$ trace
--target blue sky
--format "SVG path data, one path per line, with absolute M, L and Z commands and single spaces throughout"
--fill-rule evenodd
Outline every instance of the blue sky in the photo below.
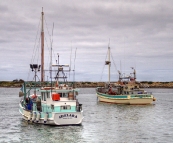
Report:
M 37 33 L 41 32 L 39 25 L 42 8 L 44 8 L 45 18 L 45 65 L 47 70 L 50 62 L 50 41 L 53 24 L 54 22 L 53 37 L 53 64 L 59 52 L 60 56 L 60 63 L 65 64 L 70 64 L 70 55 L 72 49 L 71 67 L 74 68 L 75 49 L 77 48 L 77 51 L 75 63 L 75 81 L 107 81 L 108 66 L 103 69 L 108 46 L 108 43 L 110 45 L 113 58 L 111 66 L 111 77 L 112 81 L 116 81 L 118 77 L 117 69 L 128 75 L 132 71 L 130 67 L 135 67 L 137 72 L 137 80 L 142 81 L 173 81 L 173 0 L 168 0 L 164 1 L 160 0 L 141 0 L 137 1 L 131 0 L 110 0 L 106 1 L 102 0 L 72 0 L 70 1 L 66 0 L 62 1 L 58 0 L 47 1 L 19 0 L 15 1 L 7 0 L 0 2 L 0 52 L 0 81 L 18 79 L 31 80 L 33 77 L 33 73 L 30 73 L 29 64 L 30 64 L 34 53 L 36 58 L 35 57 L 34 63 L 40 64 L 40 53 L 39 34 L 36 39 Z M 73 72 L 71 72 L 70 80 L 73 80 Z M 50 79 L 48 74 L 45 78 Z M 32 52 L 36 50 L 38 52 Z

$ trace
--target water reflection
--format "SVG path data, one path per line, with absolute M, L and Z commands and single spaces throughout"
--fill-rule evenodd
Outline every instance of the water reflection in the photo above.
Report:
M 32 124 L 22 120 L 20 115 L 18 111 L 18 103 L 20 99 L 18 97 L 18 93 L 19 89 L 0 89 L 0 98 L 1 96 L 0 105 L 1 114 L 0 119 L 0 142 L 26 142 L 30 143 L 35 142 L 39 143 L 44 142 L 44 143 L 65 142 L 71 143 L 75 142 L 97 142 L 102 143 L 106 142 L 110 143 L 115 142 L 126 142 L 130 143 L 139 142 L 172 142 L 173 138 L 173 109 L 172 105 L 173 101 L 173 90 L 167 89 L 150 89 L 153 93 L 157 100 L 155 104 L 149 105 L 119 105 L 100 102 L 97 102 L 97 98 L 94 89 L 81 89 L 80 93 L 78 97 L 79 101 L 83 104 L 84 116 L 82 126 L 55 126 Z
M 35 142 L 39 143 L 44 142 L 44 143 L 47 142 L 58 142 L 62 143 L 67 142 L 77 142 L 81 140 L 82 138 L 82 134 L 83 126 L 52 126 L 48 125 L 34 124 L 26 122 L 27 121 L 22 120 L 21 122 L 20 133 L 20 138 L 19 136 L 20 142 Z

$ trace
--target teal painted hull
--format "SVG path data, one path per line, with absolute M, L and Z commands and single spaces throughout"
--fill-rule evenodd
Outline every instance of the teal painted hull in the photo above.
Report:
M 145 94 L 128 95 L 111 95 L 98 92 L 97 91 L 97 96 L 99 101 L 101 102 L 105 102 L 119 104 L 130 104 L 143 105 L 150 104 L 152 103 L 154 99 L 153 95 Z
M 42 112 L 26 110 L 24 107 L 23 108 L 21 102 L 19 105 L 19 111 L 23 118 L 25 120 L 32 123 L 44 124 L 53 125 L 78 125 L 82 124 L 82 121 L 84 117 L 83 116 L 83 110 L 79 112 L 66 112 L 68 111 L 64 112 Z M 45 121 L 45 117 L 46 113 L 48 115 L 46 120 Z M 40 116 L 38 120 L 38 115 L 40 115 Z M 34 119 L 34 115 L 35 113 L 35 117 Z

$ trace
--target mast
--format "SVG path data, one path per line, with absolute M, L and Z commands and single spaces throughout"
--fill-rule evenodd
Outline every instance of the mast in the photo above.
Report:
M 109 53 L 108 59 L 109 63 L 108 68 L 108 80 L 110 84 L 110 62 L 111 64 L 110 59 L 110 47 L 108 47 L 108 55 Z
M 111 63 L 110 58 L 110 47 L 108 45 L 108 59 L 109 60 L 105 61 L 105 65 L 108 65 L 108 81 L 110 84 L 110 67 Z
M 41 20 L 42 24 L 41 27 L 41 82 L 45 81 L 44 80 L 44 22 L 43 24 L 44 18 L 43 20 L 44 16 L 43 8 L 42 7 L 42 11 L 41 13 L 42 17 Z

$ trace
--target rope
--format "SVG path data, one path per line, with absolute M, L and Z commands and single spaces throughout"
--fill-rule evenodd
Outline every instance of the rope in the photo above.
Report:
M 41 55 L 40 50 L 41 45 L 40 44 L 41 37 L 40 36 L 39 40 L 38 44 L 39 43 L 37 47 L 37 52 L 36 50 L 34 60 L 36 56 L 36 53 L 38 53 L 37 60 L 37 65 L 41 56 L 39 55 Z
M 32 64 L 34 60 L 34 58 L 33 57 L 36 46 L 37 36 L 38 38 L 38 34 L 40 27 L 39 29 L 40 25 L 41 21 L 40 23 L 41 19 L 40 21 L 41 18 L 41 16 L 39 20 L 38 28 L 35 40 L 34 49 L 33 47 L 33 52 L 31 60 L 30 64 L 31 63 Z M 29 68 L 27 80 L 29 80 L 29 78 L 31 71 L 30 73 L 31 70 Z
M 104 64 L 102 69 L 102 73 L 101 75 L 100 82 L 102 79 L 103 72 L 104 70 L 105 64 Z M 105 60 L 105 62 L 108 54 L 108 49 L 107 52 Z
M 75 80 L 75 64 L 76 58 L 77 46 L 75 52 L 74 65 L 74 72 L 73 79 L 73 83 Z
M 51 45 L 52 48 L 53 43 L 53 37 L 51 42 L 51 36 L 49 32 L 46 20 L 46 18 L 44 18 L 46 24 L 46 28 L 49 36 L 50 36 L 50 41 Z M 51 50 L 49 46 L 48 47 L 48 43 L 46 39 L 46 35 L 45 37 L 45 40 L 48 48 L 49 54 L 50 55 L 51 55 Z M 56 59 L 55 53 L 53 49 L 53 47 L 52 50 L 53 54 L 55 61 Z M 51 66 L 53 65 L 49 65 L 49 67 Z M 50 64 L 50 62 L 47 63 Z M 50 58 L 49 60 L 51 60 Z M 52 36 L 53 36 L 53 35 L 52 34 Z M 52 56 L 50 56 L 50 57 L 51 57 Z
M 114 64 L 116 70 L 118 71 L 114 60 L 111 52 L 111 56 Z
M 51 43 L 51 36 L 48 29 L 46 18 L 44 18 L 44 19 L 46 26 L 47 32 L 50 38 L 50 45 Z M 47 57 L 51 57 L 51 50 L 49 45 L 48 47 L 48 43 L 45 35 L 45 39 L 46 43 L 49 53 L 50 56 Z M 51 59 L 48 59 L 47 62 L 48 67 L 50 68 L 49 65 L 50 67 L 50 63 Z
M 111 52 L 111 57 L 113 61 L 113 63 L 118 74 L 118 70 L 115 63 L 115 62 L 113 58 L 112 54 Z
M 50 38 L 50 44 L 51 46 L 48 46 L 48 42 L 45 35 L 45 41 L 46 41 L 46 43 L 49 53 L 50 56 L 49 57 L 51 57 L 51 48 L 52 48 L 52 51 L 54 58 L 56 60 L 55 53 L 54 50 L 53 50 L 52 45 L 53 45 L 53 38 L 52 38 L 52 40 L 51 40 L 51 36 L 49 30 L 48 30 L 48 26 L 47 25 L 46 19 L 44 17 L 45 23 L 46 23 L 46 29 L 47 29 L 47 31 Z M 52 65 L 50 65 L 50 61 L 52 60 L 50 58 L 48 59 L 47 65 L 48 65 L 49 69 L 52 69 L 50 68 Z M 53 37 L 53 31 L 52 31 L 52 37 Z M 53 28 L 55 28 L 53 27 Z M 53 29 L 52 29 L 53 30 Z M 51 47 L 51 48 L 50 47 Z M 52 78 L 52 77 L 51 78 Z
M 47 32 L 48 30 L 48 35 L 51 37 L 51 35 L 49 33 L 47 24 L 46 19 L 44 16 L 44 20 L 46 24 Z M 51 42 L 51 38 L 50 39 Z
M 45 35 L 46 46 L 47 45 L 49 53 L 49 56 L 51 54 L 50 51 L 50 46 L 49 48 L 48 43 Z M 49 60 L 50 60 L 50 59 L 49 58 Z M 48 62 L 48 64 L 49 64 L 49 63 Z

